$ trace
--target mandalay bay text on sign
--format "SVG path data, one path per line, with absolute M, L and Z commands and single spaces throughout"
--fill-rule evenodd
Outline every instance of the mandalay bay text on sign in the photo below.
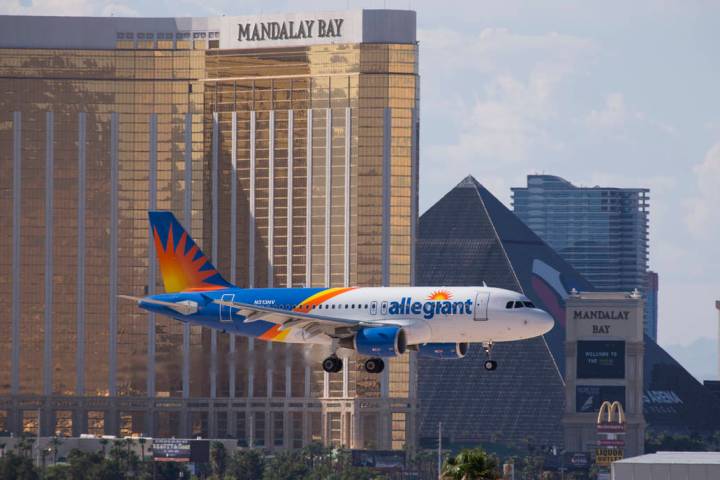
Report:
M 238 24 L 238 41 L 290 40 L 295 39 L 320 38 L 333 38 L 340 37 L 344 19 L 340 18 L 326 19 L 274 22 L 265 22 Z

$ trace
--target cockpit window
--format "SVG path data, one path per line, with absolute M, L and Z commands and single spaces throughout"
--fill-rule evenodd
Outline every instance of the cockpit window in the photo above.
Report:
M 523 303 L 525 307 L 530 308 L 535 308 L 535 306 L 532 302 L 526 301 L 523 302 Z
M 508 309 L 514 308 L 513 307 L 514 302 L 513 301 L 509 301 L 509 303 L 508 301 L 505 308 Z
M 515 301 L 514 304 L 514 308 L 523 308 L 523 302 L 519 301 Z

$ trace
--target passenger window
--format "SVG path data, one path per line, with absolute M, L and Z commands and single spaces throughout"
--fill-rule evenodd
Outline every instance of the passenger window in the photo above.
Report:
M 514 304 L 514 308 L 522 308 L 523 306 L 522 302 L 520 301 L 515 301 Z
M 505 308 L 508 309 L 514 308 L 513 307 L 514 302 L 513 301 L 509 301 L 509 303 L 508 301 Z

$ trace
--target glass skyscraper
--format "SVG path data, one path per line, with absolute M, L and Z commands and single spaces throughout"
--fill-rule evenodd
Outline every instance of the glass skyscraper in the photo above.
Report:
M 515 214 L 600 291 L 631 291 L 637 287 L 647 298 L 649 188 L 578 187 L 558 176 L 546 175 L 528 175 L 526 187 L 512 187 L 512 201 Z M 656 334 L 656 319 L 645 319 L 645 332 L 655 340 Z
M 253 341 L 154 316 L 116 298 L 119 294 L 138 295 L 162 291 L 147 221 L 148 209 L 173 210 L 223 274 L 240 287 L 411 285 L 418 171 L 418 74 L 414 11 L 360 10 L 237 17 L 175 18 L 0 17 L 0 312 L 0 430 L 57 435 L 99 434 L 192 437 L 237 437 L 241 443 L 269 448 L 293 448 L 315 441 L 357 448 L 402 448 L 414 435 L 414 365 L 408 356 L 391 360 L 383 375 L 369 375 L 351 357 L 341 373 L 327 374 L 319 368 L 320 353 L 307 348 Z

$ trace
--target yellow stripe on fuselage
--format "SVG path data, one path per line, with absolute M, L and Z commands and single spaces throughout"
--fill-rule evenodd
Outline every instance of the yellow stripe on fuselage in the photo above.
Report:
M 336 296 L 351 290 L 355 289 L 355 287 L 336 287 L 325 289 L 309 297 L 301 302 L 294 310 L 300 312 L 304 313 L 312 310 L 312 306 L 316 306 Z M 280 331 L 280 325 L 275 325 L 257 338 L 268 341 L 283 342 L 290 333 L 291 327 Z

